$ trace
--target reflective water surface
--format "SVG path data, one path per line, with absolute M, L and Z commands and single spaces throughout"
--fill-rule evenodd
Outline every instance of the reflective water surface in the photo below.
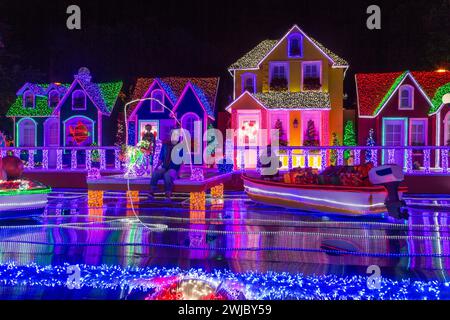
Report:
M 170 203 L 160 199 L 150 202 L 143 197 L 130 204 L 123 193 L 105 193 L 104 208 L 88 208 L 86 191 L 70 191 L 56 190 L 51 196 L 45 211 L 29 217 L 0 220 L 0 298 L 7 299 L 35 298 L 44 299 L 138 299 L 146 297 L 148 293 L 133 289 L 136 282 L 179 275 L 187 276 L 185 272 L 198 272 L 198 276 L 209 277 L 219 270 L 231 273 L 226 276 L 246 285 L 249 273 L 264 277 L 271 275 L 271 283 L 265 284 L 265 295 L 254 288 L 247 289 L 247 298 L 281 298 L 268 292 L 286 281 L 292 281 L 290 288 L 298 287 L 294 294 L 287 289 L 285 298 L 327 298 L 331 292 L 318 293 L 295 282 L 323 280 L 323 285 L 342 281 L 334 296 L 346 293 L 344 286 L 365 286 L 368 266 L 375 265 L 380 268 L 382 277 L 391 281 L 389 286 L 396 286 L 403 281 L 417 281 L 417 284 L 402 284 L 405 290 L 424 291 L 419 285 L 432 284 L 425 296 L 415 295 L 408 298 L 450 298 L 448 290 L 450 261 L 449 209 L 439 205 L 444 202 L 414 201 L 409 210 L 411 217 L 408 222 L 400 222 L 384 217 L 355 217 L 327 216 L 261 205 L 251 201 L 242 193 L 228 193 L 223 205 L 208 205 L 207 211 L 191 211 L 184 195 L 179 195 Z M 64 285 L 67 265 L 82 265 L 82 281 L 99 281 L 96 285 L 87 285 L 77 290 L 70 290 Z M 366 287 L 367 291 L 358 297 L 380 298 Z M 388 290 L 388 284 L 383 283 L 383 290 Z M 247 280 L 238 277 L 246 274 Z M 253 284 L 261 278 L 253 278 Z

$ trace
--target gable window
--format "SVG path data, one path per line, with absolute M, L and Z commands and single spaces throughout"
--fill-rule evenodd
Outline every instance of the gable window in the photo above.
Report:
M 427 143 L 427 120 L 425 119 L 411 119 L 410 128 L 410 142 L 412 146 L 425 146 Z
M 86 110 L 86 97 L 85 93 L 81 90 L 75 90 L 72 94 L 72 110 Z
M 288 39 L 288 57 L 295 58 L 301 57 L 303 56 L 302 47 L 302 36 L 299 34 L 292 34 Z
M 34 108 L 35 104 L 35 97 L 33 92 L 29 90 L 23 94 L 23 104 L 24 108 L 29 109 L 30 109 Z
M 400 87 L 399 94 L 399 109 L 402 109 L 409 110 L 413 109 L 413 94 L 414 90 L 412 86 L 408 85 L 405 85 Z
M 272 62 L 270 65 L 270 89 L 275 91 L 279 91 L 288 90 L 288 64 L 283 62 Z
M 164 98 L 164 94 L 162 90 L 158 89 L 154 90 L 153 90 L 151 94 L 151 98 L 155 99 L 158 101 L 152 100 L 151 101 L 151 112 L 164 112 L 164 106 L 163 108 Z
M 243 74 L 242 77 L 242 92 L 243 92 L 247 91 L 251 93 L 255 93 L 256 91 L 256 75 L 251 73 L 247 73 L 249 74 Z
M 49 107 L 54 108 L 58 105 L 59 101 L 59 95 L 58 91 L 54 90 L 53 90 L 49 93 L 48 102 Z
M 321 62 L 319 61 L 317 62 L 305 62 L 302 64 L 303 76 L 303 90 L 320 90 L 321 88 Z
M 19 135 L 18 139 L 20 148 L 21 147 L 35 147 L 36 145 L 36 124 L 33 120 L 29 119 L 24 119 L 18 122 L 19 131 Z

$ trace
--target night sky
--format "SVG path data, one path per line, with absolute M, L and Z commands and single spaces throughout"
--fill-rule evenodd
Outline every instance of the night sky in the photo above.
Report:
M 227 70 L 228 66 L 265 38 L 278 39 L 294 24 L 298 24 L 305 32 L 348 61 L 351 65 L 345 81 L 345 92 L 350 96 L 345 105 L 354 107 L 354 72 L 363 72 L 414 70 L 432 70 L 448 64 L 450 0 L 380 1 L 323 1 L 319 0 L 307 1 L 247 1 L 217 0 L 201 1 L 136 0 L 117 1 L 73 0 L 44 1 L 2 0 L 0 4 L 0 31 L 6 51 L 15 56 L 15 62 L 25 68 L 30 67 L 41 72 L 40 81 L 72 81 L 73 75 L 80 66 L 88 66 L 95 82 L 121 79 L 126 82 L 126 92 L 137 76 L 221 76 L 221 81 L 218 108 L 223 109 L 232 93 L 232 79 Z M 82 13 L 82 30 L 69 31 L 66 27 L 66 7 L 71 4 L 80 5 Z M 366 26 L 366 8 L 371 4 L 379 4 L 382 12 L 382 30 L 368 30 Z M 11 94 L 21 87 L 20 82 Z

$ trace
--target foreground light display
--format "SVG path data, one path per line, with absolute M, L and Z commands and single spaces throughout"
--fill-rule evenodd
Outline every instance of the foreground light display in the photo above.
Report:
M 154 267 L 141 268 L 133 266 L 124 268 L 117 265 L 103 265 L 99 266 L 85 265 L 79 265 L 80 271 L 80 289 L 92 288 L 106 290 L 122 289 L 131 292 L 141 292 L 148 293 L 147 298 L 181 298 L 178 293 L 182 293 L 184 289 L 190 289 L 186 293 L 189 297 L 193 297 L 191 289 L 195 288 L 202 291 L 194 297 L 201 297 L 204 293 L 212 298 L 243 299 L 266 300 L 314 299 L 329 300 L 406 300 L 411 299 L 428 300 L 445 298 L 450 292 L 450 283 L 446 282 L 405 279 L 397 281 L 382 277 L 380 283 L 380 289 L 369 289 L 367 285 L 368 275 L 339 276 L 335 275 L 308 275 L 269 271 L 264 273 L 256 272 L 235 273 L 228 270 L 216 270 L 209 272 L 199 269 L 162 268 Z M 41 266 L 36 264 L 20 265 L 11 262 L 0 264 L 0 282 L 5 286 L 24 286 L 62 288 L 67 288 L 68 277 L 66 272 L 69 265 Z M 174 287 L 176 281 L 180 286 Z
M 20 180 L 8 181 L 0 180 L 0 212 L 3 212 L 13 210 L 18 210 L 43 208 L 47 203 L 48 194 L 51 192 L 51 188 L 37 182 L 25 180 Z

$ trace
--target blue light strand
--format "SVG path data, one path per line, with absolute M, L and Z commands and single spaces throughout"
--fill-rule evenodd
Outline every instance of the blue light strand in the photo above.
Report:
M 208 272 L 198 268 L 193 268 L 184 270 L 180 268 L 150 267 L 141 268 L 134 266 L 123 267 L 115 265 L 103 265 L 97 266 L 80 264 L 80 282 L 81 288 L 112 289 L 125 289 L 145 292 L 158 290 L 154 280 L 175 276 L 181 279 L 191 278 L 204 280 L 213 283 L 231 283 L 240 288 L 247 299 L 262 300 L 278 300 L 301 299 L 311 300 L 316 299 L 325 300 L 435 300 L 448 297 L 450 290 L 450 282 L 411 280 L 413 279 L 393 280 L 382 276 L 380 289 L 370 290 L 367 286 L 367 276 L 355 275 L 342 276 L 332 275 L 304 275 L 300 273 L 276 272 L 270 271 L 262 273 L 250 271 L 243 273 L 235 273 L 229 270 L 215 270 Z M 37 264 L 18 265 L 14 262 L 0 264 L 0 285 L 5 286 L 66 287 L 68 275 L 66 271 L 69 264 L 41 266 Z

